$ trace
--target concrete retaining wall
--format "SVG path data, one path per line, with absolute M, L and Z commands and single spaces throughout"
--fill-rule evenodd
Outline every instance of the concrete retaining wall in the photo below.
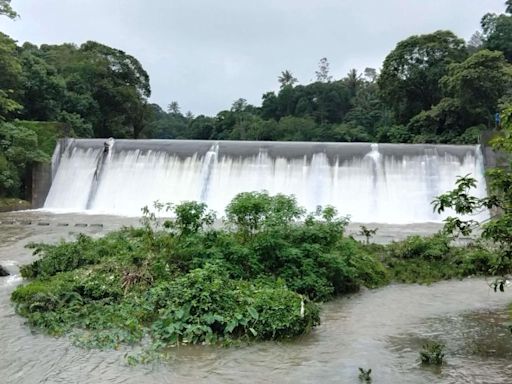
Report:
M 52 163 L 39 163 L 35 164 L 32 170 L 32 177 L 31 198 L 32 208 L 34 209 L 43 207 L 52 183 Z

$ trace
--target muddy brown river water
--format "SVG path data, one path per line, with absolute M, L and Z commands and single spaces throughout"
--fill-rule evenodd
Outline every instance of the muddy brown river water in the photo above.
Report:
M 132 350 L 110 351 L 85 350 L 72 346 L 68 339 L 50 337 L 31 330 L 15 312 L 9 298 L 12 290 L 23 281 L 18 275 L 18 266 L 32 260 L 31 252 L 23 247 L 30 241 L 56 242 L 60 239 L 71 239 L 78 231 L 98 236 L 125 225 L 136 225 L 138 220 L 112 216 L 56 215 L 40 212 L 0 213 L 0 261 L 13 275 L 0 278 L 0 383 L 142 383 L 358 383 L 358 367 L 372 368 L 373 383 L 512 383 L 512 336 L 508 329 L 508 304 L 512 302 L 512 288 L 503 293 L 493 293 L 485 279 L 466 279 L 462 281 L 446 281 L 429 286 L 411 285 L 391 285 L 377 290 L 367 290 L 324 304 L 322 308 L 322 324 L 309 335 L 287 342 L 267 342 L 228 348 L 199 346 L 174 348 L 167 361 L 132 367 L 125 362 L 124 355 Z M 431 369 L 420 366 L 418 352 L 426 340 L 439 340 L 447 345 L 447 364 L 440 369 Z M 393 226 L 380 225 L 376 241 L 385 242 L 393 237 L 402 238 L 409 234 L 435 232 L 440 226 L 436 224 Z M 348 232 L 357 233 L 358 225 L 351 225 Z

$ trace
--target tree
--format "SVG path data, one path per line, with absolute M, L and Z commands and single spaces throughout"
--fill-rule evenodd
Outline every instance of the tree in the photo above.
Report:
M 99 120 L 94 128 L 96 136 L 101 137 L 117 136 L 136 137 L 141 117 L 144 111 L 144 105 L 151 93 L 148 74 L 142 67 L 138 60 L 122 51 L 93 41 L 89 41 L 81 46 L 79 51 L 84 65 L 82 76 L 93 76 L 94 82 L 91 91 L 100 108 Z M 126 132 L 126 127 L 131 128 L 132 132 Z
M 411 119 L 407 126 L 407 130 L 411 133 L 416 136 L 414 141 L 420 143 L 437 143 L 448 142 L 464 133 L 465 129 L 471 125 L 471 121 L 468 121 L 468 117 L 472 115 L 461 101 L 456 98 L 443 98 L 440 102 L 427 111 L 422 111 Z
M 242 192 L 235 196 L 228 205 L 225 210 L 226 214 L 227 223 L 235 228 L 242 238 L 246 240 L 262 229 L 282 225 L 289 225 L 304 216 L 305 211 L 298 205 L 295 197 L 278 194 L 274 196 L 270 196 L 267 192 Z
M 181 115 L 181 113 L 179 105 L 177 101 L 173 101 L 168 105 L 167 110 L 168 114 Z
M 319 82 L 329 82 L 332 80 L 332 76 L 329 75 L 329 64 L 328 59 L 325 57 L 319 60 L 319 67 L 318 71 L 315 71 L 316 79 Z
M 250 114 L 246 112 L 248 105 L 247 100 L 243 98 L 239 98 L 233 102 L 230 112 L 231 112 L 234 118 L 235 124 L 231 126 L 231 132 L 236 131 L 236 136 L 232 135 L 228 138 L 236 140 L 245 140 L 246 138 L 247 127 L 246 120 Z
M 66 95 L 66 84 L 64 78 L 57 72 L 56 68 L 47 62 L 41 57 L 37 47 L 26 43 L 20 49 L 20 58 L 22 69 L 21 82 L 20 80 L 21 95 L 20 99 L 21 103 L 24 107 L 21 113 L 23 118 L 31 120 L 48 121 L 53 121 L 58 120 L 60 114 L 64 107 Z
M 21 72 L 21 66 L 17 54 L 15 41 L 6 35 L 0 32 L 0 121 L 4 120 L 17 111 L 19 111 L 22 107 L 16 100 L 16 92 L 19 87 Z
M 481 112 L 484 116 L 483 122 L 497 111 L 498 100 L 509 90 L 512 83 L 512 65 L 508 64 L 501 52 L 492 52 L 488 50 L 481 50 L 471 56 L 462 63 L 452 64 L 449 68 L 448 74 L 441 79 L 441 85 L 445 89 L 447 94 L 458 99 L 466 108 Z
M 39 47 L 27 43 L 18 49 L 23 68 L 23 74 L 18 97 L 24 105 L 22 117 L 26 119 L 40 119 L 61 121 L 73 125 L 74 132 L 80 135 L 91 135 L 97 137 L 135 138 L 139 136 L 151 115 L 147 100 L 151 93 L 148 74 L 134 57 L 120 50 L 90 41 L 78 47 L 73 44 L 49 45 L 44 44 Z
M 231 111 L 236 112 L 244 112 L 248 105 L 247 102 L 247 100 L 243 98 L 239 98 L 232 103 Z
M 190 138 L 203 140 L 207 140 L 211 139 L 215 132 L 215 118 L 209 117 L 202 115 L 200 115 L 195 118 L 189 123 L 188 129 L 190 136 Z
M 78 114 L 87 123 L 92 125 L 95 137 L 137 137 L 140 133 L 145 120 L 147 99 L 151 93 L 148 75 L 141 65 L 138 60 L 122 51 L 90 40 L 79 47 L 71 44 L 53 45 L 42 45 L 39 50 L 38 55 L 46 61 L 65 80 L 66 90 L 62 108 L 65 112 Z
M 512 0 L 506 0 L 505 5 L 506 3 L 506 13 L 511 14 L 512 14 Z
M 383 101 L 392 109 L 398 122 L 406 123 L 414 116 L 423 110 L 428 110 L 433 105 L 437 104 L 442 97 L 442 91 L 439 85 L 439 80 L 447 73 L 449 65 L 464 60 L 467 54 L 464 41 L 449 31 L 438 31 L 431 34 L 410 37 L 398 43 L 395 49 L 385 58 L 378 82 L 381 92 Z
M 77 113 L 61 110 L 55 119 L 57 121 L 65 124 L 76 136 L 86 138 L 94 137 L 94 133 L 93 131 L 92 124 L 88 122 L 81 116 Z
M 351 96 L 351 97 L 355 97 L 359 87 L 362 82 L 362 76 L 358 73 L 356 69 L 351 69 L 344 79 L 343 80 L 344 82 L 347 86 L 350 92 Z
M 351 100 L 352 107 L 345 116 L 344 121 L 356 126 L 363 127 L 370 135 L 374 135 L 378 126 L 390 122 L 385 122 L 384 119 L 387 115 L 383 104 L 379 96 L 379 90 L 377 86 L 374 82 L 367 82 L 361 81 L 355 96 Z
M 365 77 L 367 81 L 372 83 L 376 81 L 378 74 L 377 75 L 377 70 L 373 68 L 367 67 L 364 71 L 364 77 Z
M 14 19 L 19 16 L 18 15 L 12 8 L 10 4 L 12 0 L 0 0 L 0 16 L 6 16 L 9 18 Z
M 482 18 L 481 23 L 483 34 L 485 40 L 484 47 L 490 50 L 502 51 L 509 62 L 512 62 L 512 16 L 503 14 L 499 15 L 488 13 Z
M 467 44 L 467 48 L 469 53 L 473 53 L 483 48 L 485 41 L 484 35 L 479 31 L 476 31 L 471 37 L 468 42 Z
M 145 125 L 140 135 L 147 138 L 164 139 L 191 138 L 195 138 L 191 130 L 188 128 L 189 122 L 187 118 L 181 114 L 166 113 L 159 105 L 148 103 L 145 108 L 143 124 Z
M 33 130 L 20 126 L 9 123 L 0 123 L 0 197 L 7 196 L 19 196 L 22 187 L 26 169 L 35 162 L 40 162 L 49 161 L 49 157 L 38 148 L 38 139 L 36 134 Z
M 311 141 L 315 136 L 315 131 L 316 125 L 314 121 L 310 118 L 303 118 L 288 116 L 284 117 L 279 121 L 277 129 L 278 140 L 293 141 Z
M 281 74 L 278 78 L 279 83 L 281 84 L 279 88 L 282 88 L 286 86 L 292 86 L 298 81 L 293 75 L 290 71 L 286 70 L 281 72 Z
M 408 121 L 407 129 L 416 136 L 413 141 L 418 142 L 446 143 L 444 142 L 473 143 L 477 142 L 480 131 L 490 125 L 498 106 L 498 101 L 507 93 L 512 82 L 512 66 L 506 62 L 501 52 L 492 52 L 484 49 L 477 52 L 461 63 L 455 63 L 449 66 L 448 73 L 439 81 L 446 97 L 428 110 L 421 112 Z
M 478 198 L 471 195 L 472 190 L 476 187 L 476 180 L 469 175 L 458 178 L 454 189 L 437 197 L 433 202 L 435 212 L 442 212 L 449 208 L 453 209 L 456 214 L 467 216 L 485 209 L 499 210 L 499 214 L 495 215 L 488 221 L 484 223 L 479 223 L 474 220 L 450 216 L 445 221 L 444 231 L 451 234 L 461 234 L 467 237 L 476 227 L 481 227 L 481 238 L 489 244 L 496 258 L 492 267 L 491 273 L 504 275 L 512 271 L 512 164 L 509 157 L 509 162 L 503 167 L 487 170 L 488 190 L 488 197 Z M 503 111 L 503 129 L 491 143 L 494 149 L 505 153 L 512 154 L 512 105 Z M 494 282 L 494 289 L 503 291 L 507 279 L 504 277 Z

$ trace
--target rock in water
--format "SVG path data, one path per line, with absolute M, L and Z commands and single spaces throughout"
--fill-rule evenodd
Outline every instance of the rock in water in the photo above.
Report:
M 10 275 L 9 274 L 5 268 L 0 265 L 0 277 L 6 276 Z

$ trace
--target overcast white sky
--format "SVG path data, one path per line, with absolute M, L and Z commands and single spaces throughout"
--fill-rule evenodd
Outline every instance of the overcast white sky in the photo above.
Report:
M 427 33 L 440 29 L 448 29 L 467 40 L 479 26 L 480 18 L 487 12 L 502 13 L 505 0 L 215 0 L 13 0 L 12 5 L 22 17 L 14 22 L 4 17 L 0 18 L 0 30 L 22 43 L 28 41 L 37 44 L 71 42 L 79 44 L 91 39 L 123 50 L 139 59 L 151 77 L 152 95 L 151 100 L 165 107 L 172 100 L 178 101 L 184 112 L 190 110 L 195 114 L 214 114 L 223 109 L 227 109 L 236 98 L 244 97 L 252 104 L 260 105 L 262 93 L 278 88 L 277 77 L 283 69 L 290 69 L 302 84 L 312 80 L 320 58 L 328 57 L 333 77 L 340 78 L 352 68 L 380 67 L 385 56 L 401 40 L 413 34 Z

